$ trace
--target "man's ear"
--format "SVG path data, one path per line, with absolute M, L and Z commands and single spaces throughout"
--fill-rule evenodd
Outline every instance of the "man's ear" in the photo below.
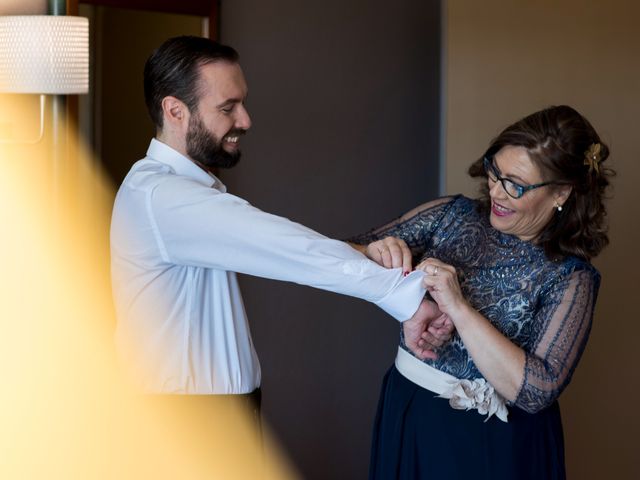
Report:
M 162 107 L 164 119 L 164 123 L 168 123 L 176 126 L 181 124 L 185 121 L 188 121 L 189 115 L 189 111 L 186 105 L 180 100 L 172 96 L 168 96 L 163 98 L 161 105 Z

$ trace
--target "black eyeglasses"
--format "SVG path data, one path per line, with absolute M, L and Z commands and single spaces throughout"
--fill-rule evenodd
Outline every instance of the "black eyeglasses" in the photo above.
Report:
M 553 184 L 559 185 L 565 183 L 553 181 L 524 186 L 517 183 L 509 179 L 500 176 L 500 172 L 494 164 L 492 159 L 484 157 L 483 162 L 485 171 L 489 179 L 494 182 L 500 181 L 505 192 L 514 199 L 519 199 L 527 192 L 534 189 Z

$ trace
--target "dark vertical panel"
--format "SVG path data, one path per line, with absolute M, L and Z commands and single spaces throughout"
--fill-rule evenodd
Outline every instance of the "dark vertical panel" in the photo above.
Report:
M 211 3 L 208 14 L 209 34 L 209 38 L 216 40 L 219 40 L 219 34 L 220 20 L 219 16 L 220 6 L 220 0 L 211 0 L 210 4 Z
M 221 175 L 231 190 L 261 208 L 288 217 L 335 237 L 346 237 L 387 221 L 438 194 L 440 39 L 440 1 L 399 0 L 394 2 L 368 0 L 301 2 L 294 0 L 236 0 L 222 2 L 220 38 L 238 49 L 250 89 L 248 105 L 255 126 L 243 140 L 244 157 L 237 168 Z M 366 479 L 371 425 L 382 375 L 393 361 L 399 327 L 394 320 L 365 302 L 294 285 L 242 277 L 244 296 L 263 370 L 264 412 L 267 420 L 306 479 Z
M 144 156 L 155 130 L 146 110 L 143 89 L 143 69 L 146 59 L 163 41 L 172 36 L 188 34 L 201 35 L 202 21 L 200 17 L 105 7 L 97 7 L 94 26 L 97 30 L 96 43 L 93 48 L 96 53 L 96 75 L 100 77 L 93 94 L 100 105 L 95 114 L 99 115 L 98 126 L 100 139 L 97 152 L 102 163 L 116 186 L 120 184 L 133 163 Z
M 78 0 L 82 3 L 90 5 L 117 8 L 141 10 L 178 14 L 202 16 L 204 17 L 208 16 L 213 8 L 212 4 L 216 3 L 220 0 L 182 0 L 178 1 L 174 0 Z

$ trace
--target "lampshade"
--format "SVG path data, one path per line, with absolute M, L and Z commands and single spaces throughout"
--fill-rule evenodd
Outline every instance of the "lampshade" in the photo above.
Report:
M 32 15 L 28 16 L 0 16 L 0 93 L 72 94 L 88 93 L 89 80 L 89 27 L 87 18 L 70 16 L 47 16 Z

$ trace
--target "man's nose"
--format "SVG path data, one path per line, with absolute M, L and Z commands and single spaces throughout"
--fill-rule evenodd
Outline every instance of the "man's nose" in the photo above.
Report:
M 251 127 L 252 122 L 248 112 L 244 105 L 240 105 L 238 109 L 235 124 L 235 128 L 247 130 Z

